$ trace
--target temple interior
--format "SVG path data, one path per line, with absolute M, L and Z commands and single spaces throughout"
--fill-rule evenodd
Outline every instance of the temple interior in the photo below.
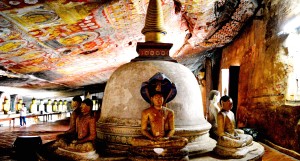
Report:
M 147 11 L 150 0 L 1 0 L 0 8 L 0 133 L 11 132 L 15 128 L 20 130 L 19 119 L 20 104 L 25 103 L 29 125 L 21 130 L 40 124 L 64 120 L 68 121 L 72 112 L 71 103 L 73 97 L 78 95 L 93 100 L 93 112 L 101 111 L 97 121 L 97 141 L 108 143 L 104 151 L 112 155 L 126 155 L 131 138 L 140 135 L 139 127 L 141 111 L 149 105 L 141 97 L 140 90 L 142 83 L 150 79 L 156 72 L 162 72 L 176 84 L 177 96 L 166 106 L 175 111 L 175 135 L 186 136 L 190 141 L 188 145 L 190 159 L 212 150 L 216 143 L 208 136 L 211 125 L 208 121 L 210 104 L 209 93 L 213 90 L 219 91 L 221 96 L 227 95 L 231 97 L 233 104 L 232 111 L 235 115 L 236 127 L 251 134 L 254 141 L 265 144 L 300 161 L 300 89 L 299 85 L 300 71 L 300 46 L 297 45 L 300 40 L 300 0 L 159 0 L 158 28 L 151 26 L 151 16 Z M 263 152 L 254 160 L 263 158 Z M 0 155 L 5 155 L 8 150 L 3 150 Z M 54 138 L 52 133 L 48 140 Z M 40 126 L 38 131 L 48 131 L 43 130 Z M 160 32 L 157 36 L 152 32 Z

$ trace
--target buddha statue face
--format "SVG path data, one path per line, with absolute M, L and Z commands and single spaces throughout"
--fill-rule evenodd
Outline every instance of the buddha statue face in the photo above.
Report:
M 21 99 L 19 99 L 18 103 L 21 104 L 23 103 L 23 100 Z
M 162 95 L 160 94 L 155 94 L 151 99 L 153 103 L 153 104 L 155 107 L 158 106 L 162 106 L 164 99 Z
M 231 98 L 230 99 L 226 101 L 222 101 L 222 109 L 226 110 L 227 111 L 231 110 L 233 106 L 233 102 Z

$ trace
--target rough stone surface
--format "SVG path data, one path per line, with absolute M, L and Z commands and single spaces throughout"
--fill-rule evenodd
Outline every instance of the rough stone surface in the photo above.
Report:
M 262 17 L 257 17 L 234 42 L 223 50 L 221 64 L 221 69 L 228 68 L 235 65 L 240 66 L 238 92 L 238 102 L 237 117 L 238 127 L 248 127 L 257 128 L 260 134 L 265 136 L 265 138 L 278 145 L 288 149 L 300 152 L 299 133 L 299 127 L 298 122 L 300 119 L 299 106 L 286 106 L 286 102 L 288 83 L 288 79 L 289 73 L 293 71 L 292 57 L 290 55 L 289 48 L 284 45 L 287 35 L 282 35 L 278 34 L 282 29 L 283 25 L 296 15 L 299 15 L 299 0 L 292 1 L 286 0 L 263 0 L 265 6 L 262 11 Z

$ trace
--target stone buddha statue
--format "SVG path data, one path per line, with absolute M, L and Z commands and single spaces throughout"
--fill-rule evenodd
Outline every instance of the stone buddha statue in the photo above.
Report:
M 61 100 L 60 99 L 57 106 L 58 112 L 63 112 L 63 101 Z
M 161 150 L 166 152 L 171 149 L 173 149 L 172 152 L 183 158 L 188 157 L 184 154 L 180 154 L 180 150 L 184 148 L 188 144 L 188 139 L 184 138 L 185 137 L 174 136 L 175 130 L 174 116 L 174 111 L 166 107 L 166 103 L 170 101 L 175 97 L 177 92 L 176 89 L 175 84 L 171 83 L 169 79 L 165 75 L 161 73 L 157 73 L 147 82 L 142 83 L 141 93 L 144 99 L 149 103 L 150 103 L 150 107 L 143 110 L 141 116 L 141 137 L 132 138 L 131 144 L 133 147 L 131 151 L 135 156 L 144 155 L 147 151 L 147 153 L 155 148 L 161 148 Z M 137 151 L 141 152 L 140 154 L 136 154 Z M 153 155 L 154 158 L 157 155 Z
M 64 134 L 58 135 L 58 137 L 54 144 L 52 146 L 59 149 L 55 152 L 60 155 L 64 155 L 72 158 L 72 160 L 78 160 L 93 159 L 98 158 L 98 155 L 95 150 L 96 128 L 96 122 L 94 116 L 93 118 L 92 110 L 93 104 L 92 100 L 88 99 L 86 99 L 82 102 L 81 107 L 81 112 L 77 118 L 76 117 L 76 122 L 75 129 L 71 131 L 67 130 Z
M 241 130 L 235 128 L 235 118 L 234 114 L 231 110 L 233 105 L 232 100 L 230 97 L 225 95 L 226 96 L 222 96 L 220 100 L 220 104 L 222 108 L 220 112 L 218 113 L 217 118 L 217 134 L 218 138 L 217 141 L 217 145 L 214 150 L 216 153 L 227 158 L 242 158 L 246 156 L 246 155 L 249 151 L 252 144 L 253 139 L 251 135 L 246 134 Z
M 48 103 L 46 105 L 46 112 L 48 113 L 52 113 L 52 104 L 51 99 L 48 99 Z
M 58 112 L 58 106 L 57 102 L 58 104 L 57 100 L 54 100 L 52 108 L 53 113 L 54 112 Z
M 38 107 L 36 103 L 36 99 L 34 97 L 32 100 L 32 104 L 31 102 L 30 106 L 29 110 L 30 108 L 30 113 L 37 113 L 38 111 Z
M 64 100 L 63 102 L 62 109 L 63 113 L 64 112 L 68 111 L 67 102 L 67 100 Z
M 217 139 L 217 116 L 220 110 L 220 108 L 218 104 L 220 99 L 220 92 L 216 90 L 212 90 L 211 92 L 210 90 L 209 97 L 210 104 L 209 106 L 208 115 L 207 119 L 208 121 L 212 126 L 211 130 L 210 131 L 210 135 L 213 139 Z

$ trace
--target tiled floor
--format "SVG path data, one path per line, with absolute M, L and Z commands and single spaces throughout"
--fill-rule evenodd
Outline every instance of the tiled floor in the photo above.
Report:
M 3 161 L 11 161 L 15 160 L 11 157 L 13 153 L 13 149 L 12 147 L 13 143 L 17 137 L 18 136 L 33 136 L 37 135 L 41 136 L 43 143 L 45 143 L 54 140 L 57 134 L 62 132 L 68 129 L 68 121 L 66 120 L 59 120 L 61 121 L 51 122 L 46 122 L 35 124 L 30 125 L 26 127 L 18 127 L 20 126 L 12 127 L 0 127 L 0 160 Z M 294 158 L 284 154 L 264 144 L 262 144 L 265 148 L 265 153 L 262 160 L 265 161 L 296 161 L 298 160 Z

